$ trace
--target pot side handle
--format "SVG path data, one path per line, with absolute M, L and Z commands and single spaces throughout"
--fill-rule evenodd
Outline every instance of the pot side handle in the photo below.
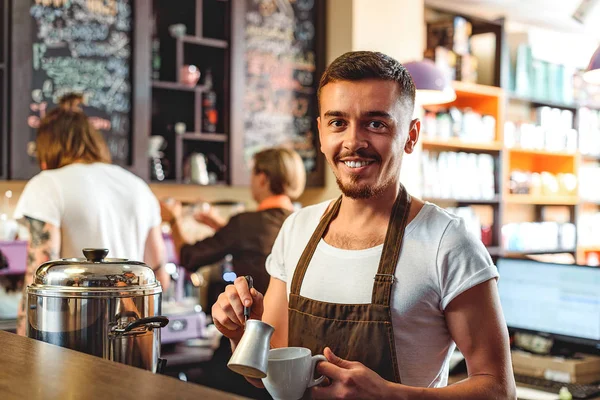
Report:
M 131 331 L 131 330 L 144 325 L 152 328 L 153 329 L 158 328 L 162 328 L 168 324 L 169 322 L 168 318 L 163 316 L 153 316 L 151 317 L 147 317 L 135 320 L 127 325 L 121 332 L 124 333 Z

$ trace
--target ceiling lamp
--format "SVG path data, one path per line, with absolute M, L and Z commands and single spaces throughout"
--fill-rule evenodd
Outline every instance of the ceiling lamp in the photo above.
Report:
M 583 78 L 587 83 L 594 84 L 600 84 L 600 47 L 599 47 L 592 56 L 588 66 L 585 73 L 584 72 Z
M 430 59 L 425 59 L 421 61 L 408 62 L 403 64 L 412 77 L 416 87 L 416 93 L 417 103 L 421 105 L 433 105 L 449 103 L 456 99 L 456 94 L 450 83 L 441 70 Z

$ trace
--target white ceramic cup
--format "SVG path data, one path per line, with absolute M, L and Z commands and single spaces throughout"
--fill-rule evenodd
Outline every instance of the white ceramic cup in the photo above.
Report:
M 269 354 L 267 377 L 262 379 L 262 381 L 266 389 L 275 400 L 296 400 L 301 399 L 306 389 L 318 385 L 324 380 L 324 375 L 314 380 L 313 376 L 316 365 L 319 361 L 328 361 L 323 355 L 318 355 L 312 356 L 310 349 L 299 347 L 289 347 L 285 348 L 270 349 Z

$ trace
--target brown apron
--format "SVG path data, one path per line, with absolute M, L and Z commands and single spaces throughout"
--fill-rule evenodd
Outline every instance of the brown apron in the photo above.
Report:
M 289 335 L 288 346 L 293 347 L 305 347 L 311 349 L 313 354 L 322 354 L 325 347 L 330 347 L 335 354 L 347 360 L 360 362 L 376 372 L 386 380 L 400 383 L 399 367 L 397 363 L 390 302 L 394 278 L 410 208 L 411 199 L 402 185 L 391 214 L 380 261 L 373 288 L 371 304 L 337 304 L 312 300 L 300 295 L 301 285 L 311 259 L 330 222 L 338 213 L 341 203 L 341 196 L 323 217 L 307 245 L 298 263 L 292 281 L 289 302 Z

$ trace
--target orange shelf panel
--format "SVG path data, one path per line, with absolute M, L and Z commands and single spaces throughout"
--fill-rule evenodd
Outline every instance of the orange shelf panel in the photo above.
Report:
M 456 150 L 470 150 L 493 151 L 500 151 L 503 147 L 501 142 L 469 142 L 463 141 L 457 138 L 437 139 L 425 138 L 421 140 L 423 147 Z
M 535 155 L 553 157 L 565 157 L 572 158 L 577 157 L 575 153 L 562 152 L 558 152 L 542 150 L 529 149 L 515 148 L 506 149 L 511 153 L 529 155 Z
M 480 114 L 493 116 L 496 120 L 496 140 L 502 142 L 503 140 L 504 102 L 504 90 L 498 87 L 475 84 L 457 81 L 453 81 L 452 84 L 457 96 L 456 101 L 439 106 L 433 105 L 423 107 L 427 110 L 435 112 L 448 107 L 455 107 L 462 110 L 469 108 Z
M 512 149 L 508 152 L 509 171 L 514 171 L 516 170 L 534 172 L 549 172 L 554 174 L 561 173 L 577 173 L 577 158 L 576 154 L 559 153 L 531 150 L 524 151 Z

